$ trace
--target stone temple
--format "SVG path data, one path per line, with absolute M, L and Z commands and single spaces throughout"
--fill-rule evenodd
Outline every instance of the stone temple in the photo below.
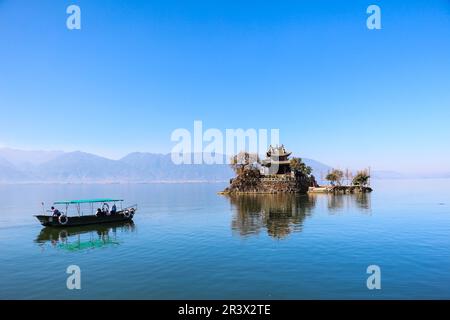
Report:
M 265 175 L 282 174 L 291 174 L 291 170 L 289 156 L 292 154 L 285 149 L 284 145 L 276 146 L 277 147 L 270 146 L 266 154 L 267 158 L 262 161 L 262 167 L 261 174 Z

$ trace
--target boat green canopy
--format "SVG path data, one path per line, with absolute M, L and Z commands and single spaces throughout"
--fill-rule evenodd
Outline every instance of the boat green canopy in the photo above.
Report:
M 121 199 L 111 199 L 107 198 L 103 199 L 99 198 L 101 199 L 92 199 L 76 200 L 62 201 L 58 201 L 54 202 L 55 205 L 68 204 L 74 204 L 93 203 L 99 203 L 112 202 L 116 202 L 125 201 Z
M 104 240 L 96 239 L 98 240 L 93 240 L 89 241 L 81 242 L 80 241 L 72 243 L 60 243 L 57 248 L 64 249 L 70 251 L 78 251 L 86 249 L 91 249 L 104 247 L 108 245 L 119 245 L 120 243 L 116 241 L 110 240 Z

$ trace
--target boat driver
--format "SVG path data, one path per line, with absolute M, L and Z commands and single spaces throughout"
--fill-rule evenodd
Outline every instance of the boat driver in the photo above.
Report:
M 51 209 L 53 217 L 58 217 L 58 219 L 60 215 L 61 217 L 61 214 L 59 210 L 52 206 Z

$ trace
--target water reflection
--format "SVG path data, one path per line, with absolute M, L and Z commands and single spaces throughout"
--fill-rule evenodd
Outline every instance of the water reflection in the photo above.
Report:
M 234 232 L 238 232 L 242 236 L 253 234 L 258 234 L 261 230 L 266 229 L 269 235 L 275 238 L 284 238 L 292 232 L 301 230 L 304 220 L 310 213 L 315 204 L 315 200 L 313 197 L 288 194 L 272 194 L 268 195 L 232 195 L 228 196 L 232 205 L 235 207 L 236 211 L 232 221 L 232 228 Z
M 356 208 L 359 213 L 370 213 L 371 203 L 370 194 L 337 195 L 325 194 L 310 194 L 306 195 L 284 194 L 255 194 L 253 195 L 228 195 L 229 200 L 235 211 L 232 221 L 232 228 L 233 232 L 243 236 L 258 234 L 263 230 L 267 230 L 268 235 L 274 238 L 283 239 L 293 232 L 301 232 L 303 227 L 304 220 L 314 212 L 316 206 L 325 205 L 330 215 L 342 211 L 350 210 Z
M 331 214 L 346 210 L 355 209 L 359 211 L 360 213 L 369 214 L 371 213 L 371 193 L 356 193 L 354 194 L 343 195 L 337 194 L 338 195 L 330 194 L 310 194 L 309 196 L 318 200 L 326 200 L 328 211 Z
M 76 251 L 97 248 L 112 245 L 116 245 L 120 244 L 120 237 L 117 235 L 121 233 L 134 232 L 135 230 L 135 226 L 133 222 L 127 221 L 129 222 L 122 222 L 74 227 L 63 228 L 45 227 L 41 230 L 34 242 L 38 244 L 43 250 L 48 244 L 53 247 L 70 251 Z

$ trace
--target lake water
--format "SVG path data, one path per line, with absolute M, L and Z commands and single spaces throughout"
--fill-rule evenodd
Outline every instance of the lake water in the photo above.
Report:
M 34 185 L 0 185 L 0 298 L 59 299 L 300 299 L 396 298 L 409 299 L 450 298 L 450 180 L 393 180 L 374 182 L 374 192 L 369 195 L 262 196 L 226 197 L 217 194 L 226 184 Z M 32 215 L 42 212 L 41 201 L 49 205 L 56 200 L 89 198 L 116 197 L 126 199 L 126 204 L 139 204 L 134 223 L 62 230 L 44 229 Z M 67 290 L 66 285 L 66 268 L 73 263 L 81 268 L 81 290 Z M 367 290 L 368 265 L 378 265 L 381 269 L 381 290 Z

